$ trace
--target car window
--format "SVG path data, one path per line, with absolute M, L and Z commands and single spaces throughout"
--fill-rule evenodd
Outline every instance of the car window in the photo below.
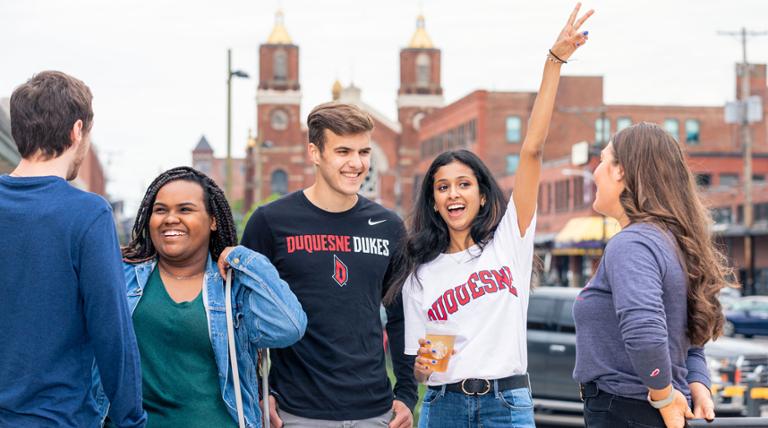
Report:
M 558 319 L 558 331 L 562 332 L 571 333 L 575 333 L 575 323 L 573 317 L 573 309 L 574 301 L 569 299 L 570 300 L 562 300 L 562 304 L 560 305 L 560 309 Z
M 550 298 L 538 296 L 532 296 L 529 303 L 528 314 L 527 328 L 533 330 L 552 330 L 552 318 L 555 305 L 557 300 Z

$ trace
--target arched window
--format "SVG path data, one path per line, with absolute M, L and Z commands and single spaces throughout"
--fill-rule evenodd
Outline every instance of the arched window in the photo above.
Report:
M 271 176 L 271 193 L 273 194 L 284 195 L 288 193 L 288 177 L 286 172 L 282 170 L 278 169 L 273 172 Z
M 274 80 L 283 81 L 287 80 L 287 53 L 283 50 L 277 50 L 274 54 L 273 62 Z
M 418 87 L 428 87 L 430 82 L 430 58 L 426 53 L 422 53 L 417 56 L 416 61 L 416 82 Z

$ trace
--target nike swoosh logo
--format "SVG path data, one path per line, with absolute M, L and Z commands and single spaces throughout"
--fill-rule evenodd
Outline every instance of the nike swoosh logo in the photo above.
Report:
M 386 220 L 373 221 L 372 219 L 368 219 L 368 224 L 372 226 L 382 223 L 388 220 L 384 219 Z

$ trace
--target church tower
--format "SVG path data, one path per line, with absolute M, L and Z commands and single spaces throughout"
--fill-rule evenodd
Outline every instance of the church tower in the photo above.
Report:
M 248 148 L 252 179 L 248 179 L 251 196 L 246 200 L 246 206 L 262 200 L 272 194 L 282 195 L 302 188 L 304 183 L 304 174 L 306 146 L 301 125 L 300 109 L 301 95 L 299 79 L 299 47 L 294 44 L 285 26 L 283 12 L 279 10 L 276 14 L 274 27 L 266 42 L 259 47 L 259 80 L 256 98 L 257 108 L 256 124 L 258 131 L 256 138 L 251 141 Z
M 443 92 L 441 84 L 441 51 L 435 47 L 425 28 L 425 17 L 419 14 L 415 31 L 408 46 L 400 51 L 400 86 L 397 99 L 398 119 L 402 127 L 399 155 L 399 163 L 401 180 L 400 187 L 400 200 L 398 204 L 403 212 L 409 212 L 414 202 L 416 186 L 420 184 L 421 178 L 414 175 L 420 158 L 420 149 L 418 143 L 418 134 L 421 120 L 428 114 L 444 105 Z

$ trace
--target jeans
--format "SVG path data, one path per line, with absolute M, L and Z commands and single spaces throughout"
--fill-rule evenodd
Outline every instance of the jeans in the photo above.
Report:
M 520 428 L 535 427 L 533 405 L 530 388 L 519 388 L 499 391 L 495 382 L 490 392 L 484 395 L 467 395 L 462 393 L 445 391 L 445 386 L 438 390 L 428 389 L 424 398 L 419 421 L 419 428 L 468 428 L 481 427 L 486 428 L 505 427 Z
M 386 428 L 393 417 L 392 412 L 388 412 L 380 416 L 361 420 L 335 421 L 304 418 L 278 409 L 278 413 L 283 422 L 283 428 Z
M 634 427 L 640 428 L 657 427 L 666 427 L 659 411 L 645 401 L 623 397 L 601 391 L 595 397 L 585 397 L 584 408 L 585 423 L 587 428 L 611 428 Z

